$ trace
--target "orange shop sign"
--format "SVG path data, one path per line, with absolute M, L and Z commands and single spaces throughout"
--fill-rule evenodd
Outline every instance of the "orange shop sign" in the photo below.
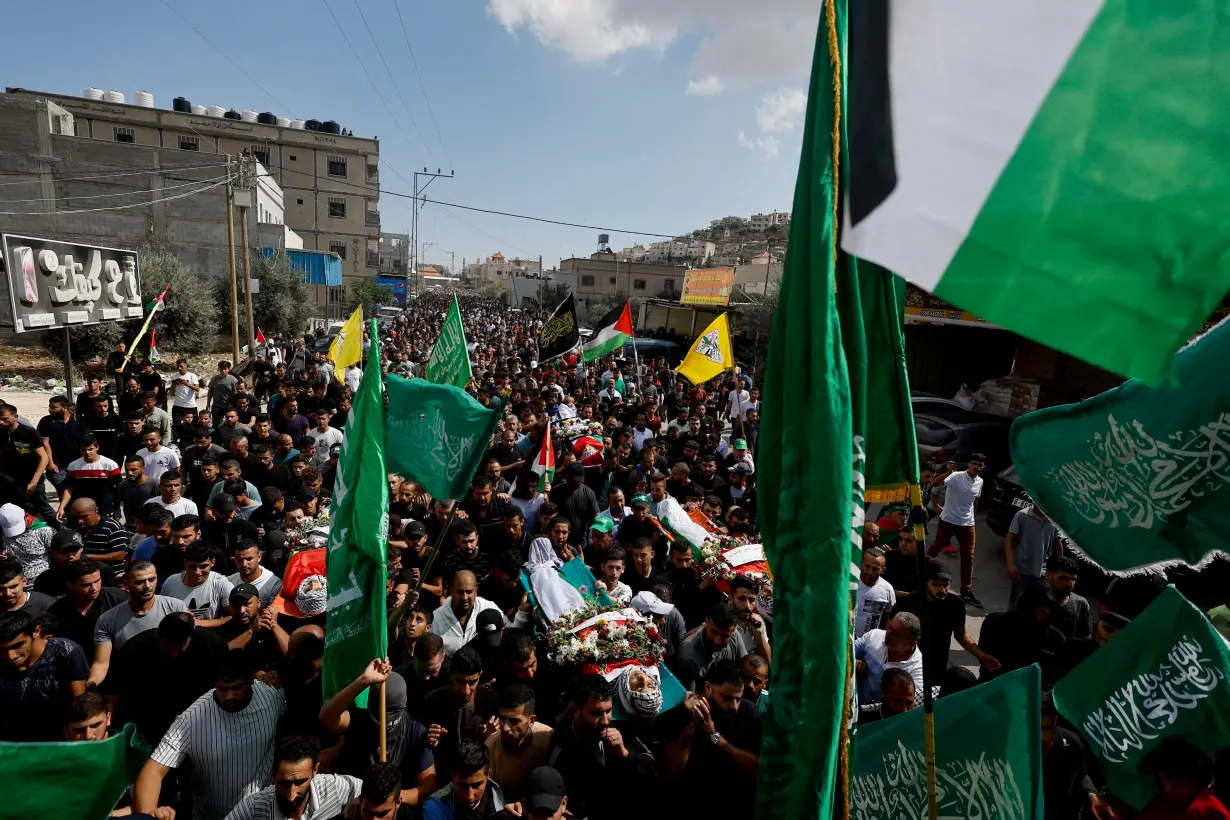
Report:
M 680 302 L 686 305 L 727 306 L 733 289 L 735 273 L 734 267 L 712 268 L 687 271 Z

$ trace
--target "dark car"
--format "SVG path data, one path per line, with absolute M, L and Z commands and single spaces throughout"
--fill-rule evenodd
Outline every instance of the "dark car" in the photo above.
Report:
M 1021 484 L 1014 465 L 1010 465 L 994 475 L 984 479 L 985 485 L 980 505 L 985 510 L 987 524 L 994 533 L 1001 537 L 1006 536 L 1013 518 L 1018 510 L 1027 508 L 1033 503 Z
M 959 407 L 947 406 L 936 412 L 928 408 L 928 412 L 915 412 L 916 438 L 922 461 L 941 472 L 948 461 L 963 461 L 972 452 L 982 452 L 987 458 L 987 472 L 997 472 L 1011 463 L 1007 438 L 1013 419 L 1005 417 L 965 410 Z

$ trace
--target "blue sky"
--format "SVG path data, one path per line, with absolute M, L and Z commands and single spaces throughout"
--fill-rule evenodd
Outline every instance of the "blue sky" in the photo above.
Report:
M 431 193 L 446 201 L 609 227 L 672 234 L 700 227 L 721 216 L 789 208 L 797 166 L 802 107 L 820 0 L 449 0 L 280 0 L 191 2 L 181 0 L 134 0 L 101 4 L 94 0 L 43 0 L 13 5 L 6 17 L 7 38 L 3 62 L 3 84 L 78 95 L 87 86 L 153 93 L 160 108 L 181 94 L 195 102 L 340 122 L 358 135 L 381 137 L 383 188 L 408 192 L 410 172 L 421 167 L 456 169 L 456 179 L 434 182 Z M 592 253 L 598 232 L 428 206 L 419 220 L 428 262 L 468 261 L 501 250 L 507 255 L 542 255 L 549 266 L 562 257 Z M 381 201 L 384 230 L 408 231 L 410 202 L 385 195 Z M 276 98 L 277 103 L 176 17 L 168 5 L 188 19 Z M 328 8 L 333 9 L 388 106 L 387 110 L 339 33 Z M 430 104 L 430 113 L 396 13 L 401 10 Z M 387 73 L 357 10 L 361 7 L 387 63 Z M 615 248 L 635 244 L 638 236 L 612 233 Z

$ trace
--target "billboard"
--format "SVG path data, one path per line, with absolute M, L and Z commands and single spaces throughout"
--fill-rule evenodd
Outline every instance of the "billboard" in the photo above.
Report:
M 392 292 L 395 304 L 401 306 L 405 306 L 407 293 L 407 282 L 405 278 L 401 277 L 387 277 L 381 276 L 377 278 L 377 285 Z
M 721 268 L 689 270 L 686 274 L 680 302 L 685 305 L 710 306 L 727 306 L 733 289 L 736 268 L 730 267 Z
M 138 255 L 136 251 L 88 245 L 16 235 L 5 234 L 0 237 L 12 326 L 16 332 L 36 331 L 140 318 L 144 316 L 140 289 Z

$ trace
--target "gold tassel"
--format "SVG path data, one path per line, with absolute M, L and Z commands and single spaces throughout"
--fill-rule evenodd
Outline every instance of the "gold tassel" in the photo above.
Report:
M 831 137 L 833 149 L 832 174 L 834 195 L 833 200 L 833 259 L 836 267 L 839 256 L 839 247 L 838 236 L 840 225 L 840 204 L 841 196 L 839 166 L 841 150 L 842 98 L 842 63 L 837 29 L 835 0 L 825 0 L 824 6 L 830 56 L 833 72 L 834 104 L 834 120 Z
M 864 491 L 864 502 L 869 503 L 889 503 L 905 501 L 909 496 L 908 486 L 904 482 L 900 484 L 869 487 Z

